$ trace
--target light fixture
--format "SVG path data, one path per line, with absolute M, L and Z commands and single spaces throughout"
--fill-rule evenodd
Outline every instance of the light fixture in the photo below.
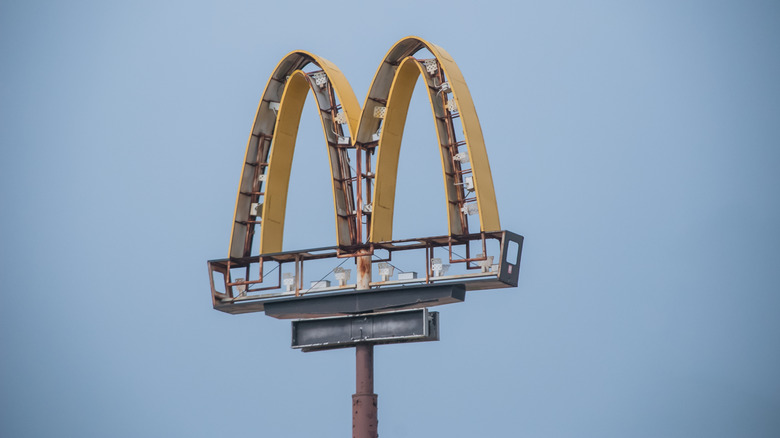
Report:
M 378 267 L 379 273 L 382 279 L 382 281 L 388 281 L 391 276 L 392 276 L 394 271 L 394 267 L 390 264 L 386 262 L 380 262 L 379 264 L 378 262 Z
M 450 266 L 449 264 L 443 264 L 441 258 L 431 258 L 431 268 L 434 277 L 438 277 L 442 276 L 449 270 Z
M 479 210 L 477 204 L 472 203 L 464 205 L 461 209 L 461 211 L 465 214 L 469 215 L 473 215 L 478 214 Z
M 334 268 L 334 276 L 338 282 L 339 286 L 345 286 L 349 280 L 351 275 L 351 269 L 345 269 L 340 267 Z
M 273 110 L 276 114 L 280 108 L 280 102 L 269 102 L 269 109 Z
M 327 75 L 323 72 L 318 72 L 311 75 L 315 82 L 315 84 L 321 88 L 324 88 L 327 82 Z
M 373 207 L 372 203 L 367 203 L 362 206 L 362 211 L 364 214 L 368 214 L 372 213 L 373 209 Z
M 485 260 L 479 261 L 476 263 L 480 266 L 482 273 L 486 273 L 490 271 L 493 264 L 494 256 L 489 256 L 485 257 L 484 254 L 481 253 L 476 255 L 477 258 L 485 258 Z
M 334 119 L 335 122 L 340 124 L 344 124 L 348 123 L 347 118 L 344 112 L 338 112 Z
M 259 182 L 263 182 L 266 181 L 266 174 L 259 174 L 258 176 L 258 180 Z
M 372 141 L 379 141 L 381 137 L 381 128 L 380 128 L 373 134 L 372 135 Z
M 387 109 L 387 107 L 381 106 L 375 106 L 373 109 L 373 115 L 375 118 L 384 119 L 386 115 Z
M 459 162 L 464 163 L 464 164 L 469 162 L 470 160 L 468 154 L 468 152 L 459 152 L 453 156 L 454 159 Z
M 436 60 L 434 59 L 428 59 L 423 61 L 423 63 L 426 69 L 430 75 L 434 75 L 438 69 L 438 64 Z
M 451 90 L 450 84 L 448 82 L 444 82 L 440 84 L 439 89 L 440 87 L 440 92 L 450 92 Z
M 239 292 L 238 296 L 245 296 L 247 287 L 245 284 L 240 284 L 236 286 L 237 291 Z M 245 278 L 236 278 L 235 281 L 237 283 L 244 282 Z
M 250 214 L 253 216 L 261 216 L 262 212 L 262 203 L 251 203 L 250 206 Z
M 470 192 L 474 192 L 474 186 L 473 177 L 471 176 L 466 176 L 463 181 L 463 184 L 464 188 Z
M 350 145 L 350 137 L 344 136 L 338 136 L 338 144 L 341 145 Z
M 447 102 L 447 109 L 451 112 L 457 112 L 457 105 L 455 99 L 453 98 L 454 99 L 449 99 Z
M 285 290 L 288 292 L 292 291 L 295 284 L 295 275 L 291 273 L 284 273 L 282 282 L 285 287 Z

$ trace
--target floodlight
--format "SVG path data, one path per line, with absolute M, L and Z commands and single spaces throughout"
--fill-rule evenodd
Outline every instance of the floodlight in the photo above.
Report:
M 282 282 L 285 287 L 285 290 L 288 292 L 292 291 L 295 284 L 295 275 L 291 273 L 284 273 Z
M 345 113 L 343 112 L 338 112 L 334 119 L 335 122 L 341 124 L 346 124 L 348 121 Z
M 273 110 L 276 113 L 280 108 L 280 102 L 269 102 L 269 109 Z
M 236 286 L 237 291 L 239 292 L 238 296 L 245 296 L 247 287 L 245 284 L 241 284 Z M 242 282 L 246 279 L 242 278 L 236 278 L 235 281 L 237 283 Z
M 472 176 L 468 176 L 464 178 L 463 183 L 464 188 L 470 192 L 473 192 L 475 187 L 474 186 L 473 178 Z
M 251 203 L 250 208 L 250 214 L 253 216 L 261 216 L 262 210 L 262 203 Z
M 315 82 L 315 84 L 321 88 L 324 88 L 327 82 L 327 75 L 323 72 L 318 72 L 311 75 Z
M 438 69 L 438 64 L 436 60 L 434 59 L 428 59 L 423 61 L 423 63 L 426 69 L 430 75 L 434 75 Z
M 468 215 L 473 215 L 478 214 L 479 210 L 477 205 L 473 203 L 471 203 L 463 206 L 461 209 L 462 212 Z
M 481 253 L 476 255 L 477 258 L 485 258 L 485 260 L 479 261 L 476 263 L 481 267 L 481 271 L 484 273 L 490 272 L 493 265 L 494 256 L 489 256 L 485 257 L 484 254 Z
M 454 98 L 447 101 L 447 109 L 451 112 L 456 112 L 457 110 L 457 105 L 455 100 Z
M 431 258 L 431 268 L 434 277 L 438 277 L 443 276 L 447 272 L 451 265 L 447 264 L 443 264 L 441 258 Z
M 372 203 L 367 203 L 362 206 L 362 212 L 366 214 L 368 214 L 372 213 L 373 209 L 373 207 Z
M 351 269 L 345 269 L 340 267 L 334 268 L 334 275 L 340 286 L 345 286 L 349 280 L 351 275 Z
M 439 89 L 440 87 L 440 92 L 450 92 L 451 90 L 450 84 L 448 82 L 444 82 L 440 84 Z
M 453 157 L 455 160 L 464 164 L 469 163 L 470 159 L 469 160 L 468 152 L 460 152 L 456 154 Z
M 381 128 L 380 128 L 373 134 L 372 135 L 372 141 L 379 141 L 381 136 Z
M 258 177 L 258 181 L 263 182 L 266 180 L 266 174 L 259 174 Z
M 379 264 L 378 262 L 378 267 L 379 273 L 382 279 L 382 281 L 388 281 L 391 276 L 392 276 L 394 271 L 394 267 L 390 264 L 385 262 L 380 262 Z
M 387 107 L 379 106 L 375 106 L 373 110 L 373 115 L 375 118 L 384 119 L 386 115 Z
M 350 145 L 350 137 L 344 136 L 338 136 L 338 144 L 341 145 Z

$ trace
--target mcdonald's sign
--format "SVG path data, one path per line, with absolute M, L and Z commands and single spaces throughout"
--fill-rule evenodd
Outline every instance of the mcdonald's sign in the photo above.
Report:
M 262 310 L 262 291 L 283 287 L 282 268 L 276 285 L 262 286 L 268 279 L 263 270 L 263 262 L 294 263 L 295 269 L 292 292 L 298 295 L 305 292 L 298 266 L 307 260 L 330 257 L 343 258 L 383 250 L 390 253 L 402 249 L 426 249 L 426 282 L 436 281 L 430 258 L 434 248 L 448 248 L 450 263 L 463 262 L 468 269 L 478 269 L 503 281 L 490 283 L 498 287 L 515 285 L 522 237 L 501 229 L 494 187 L 483 136 L 472 97 L 460 70 L 450 55 L 442 48 L 417 37 L 406 37 L 393 45 L 380 64 L 361 108 L 343 72 L 327 59 L 305 51 L 292 51 L 277 64 L 264 89 L 248 141 L 239 185 L 227 259 L 209 261 L 214 306 L 220 310 L 233 309 L 241 302 L 255 301 L 255 306 L 244 306 L 242 311 Z M 412 91 L 420 77 L 425 83 L 439 145 L 446 200 L 448 235 L 439 237 L 393 241 L 393 221 L 399 154 Z M 324 254 L 307 251 L 282 252 L 286 208 L 292 161 L 302 109 L 309 91 L 314 95 L 328 153 L 333 197 L 336 236 L 335 245 Z M 497 240 L 499 260 L 513 241 L 518 259 L 484 268 L 489 260 L 486 240 Z M 215 272 L 224 275 L 224 289 L 220 290 L 214 278 Z M 466 256 L 454 256 L 453 247 L 465 246 Z M 474 242 L 483 249 L 480 254 L 472 254 L 471 247 Z M 252 264 L 260 265 L 254 279 L 250 279 Z M 258 255 L 251 254 L 259 233 Z

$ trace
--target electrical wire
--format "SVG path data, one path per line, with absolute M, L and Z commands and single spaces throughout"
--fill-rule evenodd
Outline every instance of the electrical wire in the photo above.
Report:
M 333 268 L 314 283 L 315 285 L 322 281 L 329 275 L 335 271 L 335 269 L 339 267 L 349 260 L 349 258 L 345 258 L 340 264 Z M 312 286 L 304 291 L 300 292 L 303 293 L 301 294 L 310 292 L 312 290 Z

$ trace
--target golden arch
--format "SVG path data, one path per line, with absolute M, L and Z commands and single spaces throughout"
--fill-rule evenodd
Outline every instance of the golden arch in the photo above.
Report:
M 427 85 L 438 139 L 441 147 L 442 168 L 445 185 L 449 231 L 450 236 L 464 234 L 464 212 L 460 211 L 458 197 L 457 164 L 451 161 L 446 148 L 454 146 L 447 140 L 455 136 L 454 127 L 447 124 L 447 100 L 454 100 L 462 125 L 465 145 L 471 162 L 471 169 L 480 219 L 480 231 L 499 231 L 500 226 L 493 182 L 481 128 L 471 96 L 459 68 L 444 49 L 416 37 L 408 37 L 397 42 L 388 52 L 377 71 L 363 108 L 357 140 L 366 141 L 366 134 L 376 132 L 378 119 L 370 117 L 375 108 L 385 101 L 387 110 L 381 133 L 377 163 L 374 203 L 370 234 L 372 243 L 392 240 L 392 224 L 399 151 L 409 104 L 418 77 L 421 73 Z M 427 74 L 427 69 L 411 55 L 423 48 L 428 49 L 434 56 L 444 75 Z M 437 83 L 437 78 L 445 78 L 452 95 L 449 99 L 443 91 L 441 82 Z
M 483 137 L 472 99 L 460 70 L 446 51 L 417 37 L 408 37 L 397 42 L 386 55 L 373 80 L 359 119 L 357 115 L 361 109 L 347 80 L 337 67 L 325 59 L 304 51 L 292 52 L 282 59 L 266 85 L 249 139 L 238 193 L 229 253 L 231 258 L 249 257 L 255 226 L 260 225 L 260 255 L 281 251 L 290 170 L 301 112 L 309 89 L 316 97 L 329 153 L 334 199 L 338 246 L 358 246 L 364 243 L 361 231 L 363 210 L 370 217 L 367 243 L 392 240 L 392 223 L 400 146 L 410 99 L 416 82 L 421 73 L 426 82 L 440 146 L 450 236 L 468 233 L 465 204 L 471 202 L 478 208 L 481 232 L 500 231 L 500 226 L 494 188 Z M 368 151 L 377 150 L 376 169 L 373 187 L 364 198 L 360 195 L 361 172 L 353 178 L 347 159 L 348 149 Z M 453 157 L 459 147 L 465 147 L 471 168 L 464 170 Z M 418 60 L 411 55 L 424 48 L 433 54 L 435 62 Z M 464 140 L 456 142 L 453 114 L 460 117 Z M 301 69 L 311 63 L 322 70 L 306 73 Z M 463 183 L 466 172 L 473 187 L 466 193 Z M 357 195 L 352 184 L 355 180 L 358 184 Z M 384 117 L 376 117 L 377 109 Z M 472 190 L 475 197 L 468 198 Z
M 354 201 L 338 172 L 348 168 L 343 141 L 352 137 L 356 130 L 359 105 L 349 84 L 343 74 L 335 65 L 323 58 L 304 51 L 296 51 L 287 55 L 280 61 L 269 80 L 260 101 L 248 143 L 238 192 L 229 252 L 230 257 L 249 257 L 256 224 L 261 226 L 261 253 L 281 252 L 287 195 L 292 159 L 302 110 L 308 90 L 311 89 L 317 101 L 324 134 L 327 142 L 332 176 L 338 240 L 339 245 L 350 245 L 350 228 L 354 227 L 348 216 L 339 212 L 349 210 Z M 304 73 L 301 69 L 309 63 L 319 67 L 319 71 Z M 346 120 L 347 133 L 336 120 L 340 112 Z M 320 87 L 317 82 L 322 82 L 327 86 Z

